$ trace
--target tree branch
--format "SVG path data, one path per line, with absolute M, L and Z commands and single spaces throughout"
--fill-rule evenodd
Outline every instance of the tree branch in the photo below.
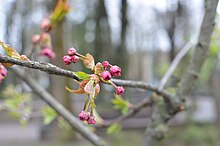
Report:
M 201 27 L 198 42 L 190 64 L 187 70 L 187 72 L 183 77 L 180 82 L 180 87 L 178 91 L 178 95 L 183 96 L 190 94 L 195 85 L 196 80 L 197 82 L 198 75 L 204 62 L 207 57 L 207 53 L 208 53 L 211 36 L 212 33 L 214 28 L 215 23 L 214 21 L 216 13 L 217 3 L 218 5 L 218 0 L 206 0 L 205 3 L 205 13 Z
M 116 79 L 112 79 L 112 80 L 116 85 L 120 85 L 122 86 L 136 88 L 148 90 L 152 91 L 158 94 L 159 95 L 163 96 L 166 100 L 170 100 L 172 97 L 173 99 L 172 95 L 171 95 L 168 93 L 159 89 L 157 88 L 159 87 L 153 86 L 152 85 L 139 81 L 123 80 Z
M 10 63 L 25 67 L 34 69 L 43 71 L 50 74 L 56 75 L 69 77 L 74 79 L 79 80 L 72 72 L 68 70 L 62 69 L 56 66 L 49 63 L 45 63 L 33 61 L 25 61 L 16 59 L 11 57 L 0 55 L 0 62 L 3 63 Z M 113 82 L 118 85 L 121 85 L 134 88 L 138 88 L 148 90 L 155 92 L 160 95 L 168 99 L 171 98 L 169 94 L 161 90 L 160 90 L 156 87 L 143 82 L 137 81 L 126 80 L 112 79 Z
M 25 61 L 16 59 L 11 57 L 0 55 L 0 62 L 3 63 L 10 63 L 29 68 L 40 70 L 46 72 L 46 73 L 55 75 L 64 76 L 72 78 L 76 80 L 80 80 L 73 74 L 73 72 L 63 69 L 60 68 L 56 66 L 49 63 L 42 63 L 34 61 Z
M 177 96 L 183 98 L 181 99 L 185 99 L 185 95 L 191 94 L 193 88 L 194 88 L 196 80 L 198 79 L 198 75 L 203 64 L 207 56 L 211 35 L 214 28 L 214 19 L 216 14 L 216 10 L 218 2 L 218 0 L 205 0 L 205 14 L 202 23 L 199 36 L 198 42 L 195 48 L 195 50 L 193 56 L 189 65 L 187 71 L 181 80 L 179 90 L 178 88 Z M 146 146 L 152 146 L 156 145 L 159 140 L 163 139 L 166 131 L 165 128 L 160 128 L 161 127 L 165 127 L 166 122 L 173 117 L 176 113 L 180 111 L 179 106 L 179 105 L 184 103 L 184 100 L 176 101 L 176 106 L 168 107 L 166 107 L 166 110 L 161 110 L 159 106 L 155 106 L 154 112 L 152 116 L 152 122 L 151 126 L 147 129 L 145 143 Z M 160 129 L 162 130 L 157 130 L 155 129 Z M 154 124 L 157 123 L 156 125 Z
M 106 145 L 104 141 L 95 134 L 93 133 L 88 129 L 75 117 L 74 117 L 72 113 L 71 113 L 61 104 L 51 95 L 37 83 L 30 77 L 28 75 L 21 71 L 17 69 L 13 68 L 11 68 L 12 71 L 26 83 L 27 83 L 27 85 L 31 87 L 31 88 L 40 98 L 46 102 L 59 114 L 77 131 L 88 140 L 93 144 L 96 146 L 102 146 Z
M 167 82 L 172 75 L 175 70 L 182 59 L 187 53 L 194 45 L 193 44 L 195 43 L 188 42 L 181 50 L 176 56 L 170 66 L 166 73 L 161 80 L 160 85 L 158 89 L 161 90 L 164 88 Z

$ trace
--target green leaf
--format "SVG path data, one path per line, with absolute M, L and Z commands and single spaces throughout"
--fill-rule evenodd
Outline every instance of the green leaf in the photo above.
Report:
M 107 128 L 107 134 L 111 134 L 118 133 L 121 129 L 122 128 L 120 124 L 116 123 L 111 125 Z
M 86 72 L 79 71 L 77 72 L 73 72 L 73 74 L 79 78 L 81 80 L 86 80 L 90 78 L 90 75 L 85 73 Z
M 115 99 L 112 100 L 112 104 L 114 105 L 114 109 L 116 110 L 120 110 L 122 114 L 126 115 L 125 114 L 128 112 L 128 106 L 129 102 L 123 99 L 121 96 L 115 95 Z
M 55 119 L 57 116 L 56 110 L 55 112 L 51 107 L 47 106 L 43 108 L 42 109 L 41 111 L 43 115 L 43 121 L 45 125 L 46 125 L 50 124 L 54 119 L 55 121 Z

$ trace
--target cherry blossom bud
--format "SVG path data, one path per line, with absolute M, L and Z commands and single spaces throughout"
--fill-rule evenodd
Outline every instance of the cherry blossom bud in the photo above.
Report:
M 76 48 L 75 50 L 72 46 L 72 48 L 69 48 L 68 53 L 69 56 L 72 56 L 76 54 L 77 53 Z
M 43 29 L 45 31 L 49 31 L 51 28 L 51 26 L 49 18 L 44 18 L 41 23 L 40 25 L 41 29 Z
M 121 68 L 115 65 L 113 66 L 111 66 L 110 71 L 111 75 L 114 76 L 121 76 Z
M 85 121 L 88 120 L 88 116 L 89 116 L 87 112 L 83 111 L 82 110 L 78 116 L 81 121 Z
M 101 72 L 103 73 L 101 74 L 103 79 L 106 80 L 106 81 L 111 79 L 112 77 L 109 71 L 103 71 L 105 72 Z
M 63 56 L 63 61 L 65 64 L 66 65 L 70 65 L 72 61 L 71 62 L 71 57 L 69 56 Z
M 71 56 L 71 60 L 74 64 L 75 63 L 79 60 L 79 57 L 74 55 L 75 56 Z
M 103 61 L 102 64 L 103 68 L 106 69 L 108 69 L 106 68 L 110 65 L 108 61 Z
M 90 116 L 87 120 L 87 122 L 90 126 L 92 124 L 96 124 L 96 121 L 95 116 L 91 115 L 93 116 Z
M 4 77 L 8 76 L 7 75 L 7 71 L 6 68 L 2 65 L 0 65 L 0 74 Z
M 32 42 L 34 45 L 38 44 L 41 38 L 41 36 L 39 35 L 36 35 L 32 36 Z
M 118 86 L 117 88 L 116 86 L 115 93 L 118 95 L 120 95 L 124 93 L 124 88 L 122 86 Z
M 43 49 L 40 53 L 41 56 L 46 56 L 51 59 L 53 59 L 57 56 L 56 55 L 53 51 L 53 50 L 47 47 Z

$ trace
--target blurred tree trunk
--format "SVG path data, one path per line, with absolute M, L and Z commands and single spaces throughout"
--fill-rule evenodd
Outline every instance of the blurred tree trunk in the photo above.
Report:
M 69 85 L 69 81 L 70 82 L 68 78 L 64 78 L 57 76 L 52 76 L 51 78 L 51 82 L 50 87 L 51 85 L 51 91 L 53 96 L 58 98 L 58 99 L 67 109 L 71 111 L 72 110 L 71 105 L 72 107 L 72 100 L 71 102 L 69 91 L 68 93 L 65 89 L 64 91 L 64 87 Z M 56 54 L 56 59 L 54 60 L 53 61 L 54 64 L 62 68 L 65 68 L 63 63 L 62 58 L 65 54 L 64 51 L 65 50 L 64 47 L 63 23 L 60 23 L 54 30 L 52 34 L 52 40 L 53 48 Z
M 211 89 L 214 95 L 214 100 L 216 109 L 217 117 L 216 124 L 219 128 L 220 126 L 220 89 L 219 91 L 220 83 L 220 70 L 217 66 L 217 68 L 213 73 L 212 79 L 210 80 L 212 80 L 211 85 Z
M 117 64 L 123 69 L 121 70 L 125 70 L 121 73 L 125 75 L 126 69 L 127 69 L 128 61 L 128 54 L 126 44 L 126 34 L 128 22 L 127 17 L 127 0 L 121 0 L 121 31 L 120 36 L 121 42 L 117 49 L 117 51 L 115 55 L 116 59 L 114 60 L 116 60 L 116 64 Z
M 94 49 L 94 54 L 97 61 L 99 61 L 103 60 L 103 57 L 106 60 L 108 60 L 111 55 L 108 54 L 111 53 L 112 49 L 111 51 L 112 45 L 110 36 L 110 27 L 108 22 L 108 18 L 105 6 L 103 0 L 98 0 L 97 5 L 97 9 L 96 13 L 97 15 L 95 16 L 96 22 L 95 38 Z
M 72 107 L 73 103 L 71 99 L 71 93 L 65 90 L 65 86 L 71 87 L 70 86 L 70 78 L 66 78 L 58 76 L 51 76 L 50 86 L 51 94 L 63 105 L 71 112 L 73 112 L 73 108 Z M 56 57 L 53 61 L 53 65 L 54 64 L 62 68 L 66 68 L 62 60 L 63 57 L 66 53 L 65 47 L 64 45 L 65 41 L 64 28 L 64 24 L 65 23 L 61 22 L 54 28 L 51 34 L 53 48 L 55 53 L 56 53 Z M 57 136 L 61 137 L 63 139 L 72 139 L 75 133 L 74 134 L 73 130 L 67 131 L 62 129 L 62 130 L 56 127 L 55 130 L 57 130 Z

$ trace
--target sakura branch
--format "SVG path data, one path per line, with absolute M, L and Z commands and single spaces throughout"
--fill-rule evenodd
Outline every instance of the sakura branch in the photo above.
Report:
M 58 113 L 76 130 L 92 143 L 96 146 L 106 146 L 107 144 L 99 137 L 88 129 L 79 121 L 78 121 L 76 117 L 74 117 L 72 113 L 71 113 L 61 104 L 44 89 L 30 77 L 20 70 L 15 68 L 11 69 L 11 70 L 29 86 L 30 86 L 33 91 L 41 98 L 46 102 Z
M 0 62 L 2 63 L 6 63 L 15 64 L 20 66 L 24 66 L 25 67 L 34 69 L 42 71 L 47 73 L 50 74 L 61 76 L 64 76 L 69 77 L 76 80 L 79 80 L 77 76 L 74 75 L 72 71 L 65 70 L 58 67 L 49 63 L 42 63 L 34 61 L 30 61 L 18 60 L 18 59 L 6 56 L 0 55 Z

